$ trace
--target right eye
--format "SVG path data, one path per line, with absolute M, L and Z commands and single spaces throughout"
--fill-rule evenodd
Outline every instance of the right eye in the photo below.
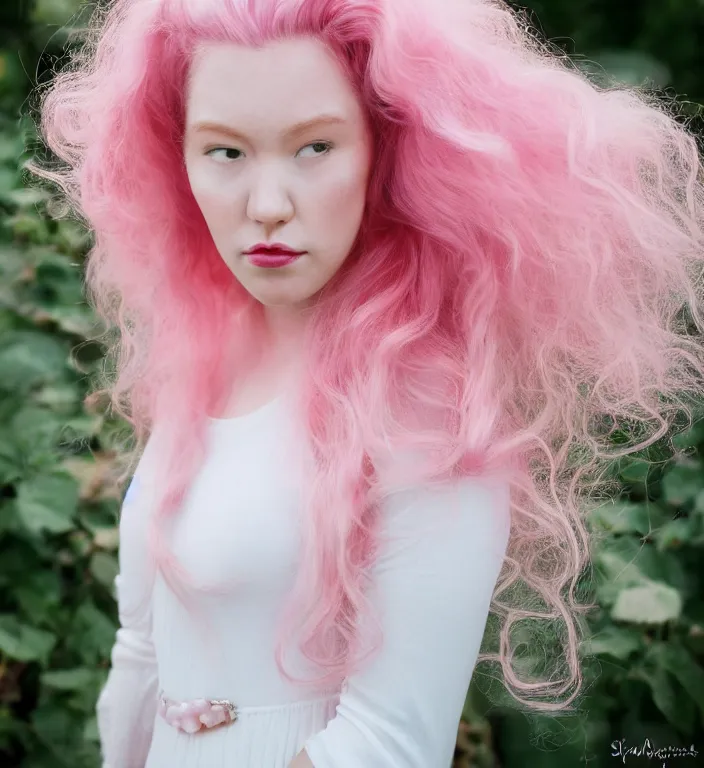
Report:
M 240 150 L 232 148 L 224 147 L 216 147 L 205 152 L 204 154 L 208 156 L 214 156 L 212 153 L 222 151 L 232 153 L 237 153 L 242 154 Z M 230 156 L 226 159 L 235 160 L 239 158 Z

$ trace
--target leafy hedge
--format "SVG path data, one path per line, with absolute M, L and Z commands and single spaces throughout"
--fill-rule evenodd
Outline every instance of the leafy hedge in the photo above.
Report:
M 47 194 L 25 182 L 20 161 L 38 150 L 25 102 L 37 60 L 39 77 L 68 37 L 49 25 L 66 23 L 79 5 L 73 0 L 44 0 L 32 4 L 20 1 L 3 5 L 0 46 L 0 765 L 27 768 L 95 768 L 99 761 L 94 705 L 105 677 L 117 622 L 111 584 L 116 572 L 117 516 L 120 499 L 111 481 L 114 438 L 125 426 L 85 403 L 92 375 L 102 363 L 102 348 L 90 340 L 97 330 L 82 293 L 82 264 L 91 239 L 73 220 L 54 221 L 46 213 Z M 594 581 L 598 609 L 588 618 L 593 635 L 584 650 L 588 692 L 579 713 L 561 717 L 529 717 L 495 703 L 488 676 L 480 669 L 472 685 L 458 739 L 456 766 L 545 768 L 614 765 L 612 742 L 625 738 L 627 747 L 648 740 L 659 747 L 690 744 L 704 733 L 704 583 L 704 421 L 675 438 L 675 454 L 665 441 L 642 456 L 613 465 L 622 482 L 622 496 L 594 513 Z M 704 70 L 696 39 L 704 24 L 701 4 L 674 2 L 667 7 L 643 2 L 632 17 L 612 1 L 533 2 L 547 34 L 572 36 L 582 52 L 603 52 L 602 60 L 621 78 L 637 81 L 657 75 L 665 86 L 671 77 L 693 91 Z M 629 758 L 630 765 L 651 763 Z M 682 32 L 675 44 L 671 30 Z

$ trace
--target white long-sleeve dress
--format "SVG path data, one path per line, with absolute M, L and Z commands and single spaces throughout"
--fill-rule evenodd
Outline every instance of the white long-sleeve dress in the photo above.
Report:
M 120 572 L 116 582 L 121 626 L 113 649 L 111 673 L 97 705 L 104 768 L 285 768 L 304 746 L 315 768 L 447 768 L 451 765 L 461 712 L 487 620 L 490 600 L 505 555 L 510 525 L 508 485 L 466 478 L 442 490 L 409 489 L 391 496 L 383 509 L 383 531 L 393 537 L 375 560 L 370 598 L 380 613 L 384 645 L 368 667 L 348 680 L 342 690 L 321 691 L 318 696 L 281 678 L 274 657 L 276 629 L 298 562 L 301 505 L 295 458 L 301 452 L 290 427 L 291 403 L 284 395 L 244 417 L 208 420 L 208 454 L 170 531 L 171 546 L 192 577 L 206 584 L 228 584 L 227 589 L 200 596 L 196 612 L 180 603 L 158 575 L 153 581 L 146 535 L 150 506 L 149 464 L 154 444 L 148 442 L 123 505 L 120 527 Z M 238 720 L 227 726 L 188 734 L 174 728 L 157 714 L 157 692 L 176 700 L 229 699 L 239 707 Z M 461 515 L 446 512 L 461 502 Z M 295 637 L 288 663 L 295 663 Z

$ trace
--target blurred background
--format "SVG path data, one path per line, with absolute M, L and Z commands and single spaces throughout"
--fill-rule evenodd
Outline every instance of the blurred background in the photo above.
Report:
M 109 479 L 116 438 L 126 426 L 106 416 L 105 407 L 86 402 L 91 374 L 101 366 L 103 350 L 92 338 L 98 330 L 82 294 L 82 264 L 91 239 L 77 221 L 51 219 L 46 210 L 47 193 L 29 182 L 22 163 L 32 155 L 44 156 L 33 129 L 36 101 L 30 93 L 60 66 L 91 8 L 74 0 L 0 0 L 0 765 L 9 768 L 95 768 L 100 765 L 94 706 L 106 675 L 117 622 L 112 585 L 116 573 L 117 521 L 120 499 Z M 648 451 L 612 467 L 622 483 L 622 495 L 590 518 L 595 537 L 592 595 L 598 606 L 589 616 L 590 639 L 583 649 L 587 693 L 578 711 L 558 717 L 528 716 L 508 706 L 487 669 L 477 668 L 458 736 L 455 768 L 570 768 L 578 766 L 704 766 L 704 484 L 704 405 L 697 403 L 694 426 Z M 521 4 L 530 22 L 598 82 L 617 81 L 659 89 L 664 98 L 678 97 L 680 118 L 701 135 L 704 95 L 704 0 L 536 0 Z M 668 760 L 647 751 L 681 745 L 691 752 Z M 539 648 L 522 661 L 528 670 L 540 667 Z M 646 746 L 642 757 L 622 753 Z

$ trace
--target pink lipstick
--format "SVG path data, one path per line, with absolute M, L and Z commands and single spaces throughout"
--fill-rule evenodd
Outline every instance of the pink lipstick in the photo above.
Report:
M 287 254 L 276 254 L 261 252 L 246 254 L 250 262 L 255 266 L 267 268 L 281 267 L 291 263 L 299 258 L 300 254 L 295 255 Z
M 282 244 L 262 244 L 257 245 L 244 253 L 251 263 L 255 266 L 266 268 L 273 268 L 285 266 L 291 263 L 305 253 L 305 251 L 295 251 Z

